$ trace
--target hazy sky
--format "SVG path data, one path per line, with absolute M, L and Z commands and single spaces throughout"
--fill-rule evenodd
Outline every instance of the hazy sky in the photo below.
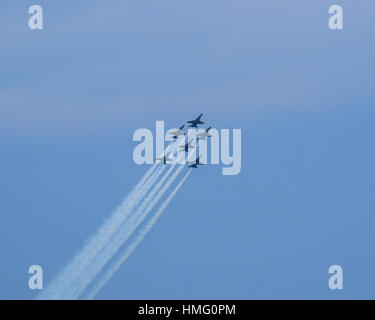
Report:
M 149 235 L 98 297 L 107 299 L 168 298 L 373 298 L 375 259 L 373 251 L 374 236 L 374 106 L 375 2 L 368 0 L 346 1 L 307 0 L 263 1 L 233 0 L 177 1 L 35 1 L 44 8 L 44 31 L 30 31 L 27 26 L 29 1 L 6 0 L 0 6 L 0 159 L 0 231 L 1 273 L 0 298 L 34 298 L 37 293 L 27 289 L 28 267 L 37 263 L 45 269 L 45 286 L 111 213 L 146 171 L 146 167 L 134 165 L 132 133 L 139 128 L 154 128 L 156 120 L 165 120 L 167 127 L 177 127 L 202 112 L 206 123 L 217 128 L 242 128 L 242 170 L 239 176 L 222 176 L 220 166 L 207 166 L 194 171 Z M 333 292 L 328 287 L 328 267 L 335 263 L 344 268 L 344 290 Z M 344 7 L 344 30 L 333 31 L 328 28 L 328 7 L 338 3 Z

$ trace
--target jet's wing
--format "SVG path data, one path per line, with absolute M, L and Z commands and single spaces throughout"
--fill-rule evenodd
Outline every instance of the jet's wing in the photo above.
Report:
M 169 158 L 169 156 L 171 153 L 172 152 L 168 152 L 165 156 L 165 161 L 171 161 L 174 159 Z
M 187 161 L 187 163 L 192 164 L 198 164 L 199 162 L 199 160 L 201 156 L 198 156 L 195 160 L 189 161 Z
M 172 135 L 182 135 L 185 133 L 180 129 L 176 129 L 178 130 L 172 131 L 169 133 Z
M 203 115 L 204 114 L 201 114 L 194 120 L 187 121 L 187 123 L 191 123 L 202 124 L 205 123 L 200 121 L 200 120 Z
M 197 133 L 196 132 L 196 136 L 201 137 L 205 136 L 207 133 L 206 131 L 200 131 L 203 129 L 199 129 Z

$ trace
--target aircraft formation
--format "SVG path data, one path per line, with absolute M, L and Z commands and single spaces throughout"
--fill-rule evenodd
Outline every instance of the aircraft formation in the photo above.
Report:
M 204 114 L 200 114 L 196 119 L 187 121 L 189 123 L 188 127 L 194 128 L 198 128 L 198 125 L 205 123 L 200 119 Z M 163 156 L 156 158 L 159 164 L 166 165 L 167 162 L 173 160 L 169 156 L 171 152 L 167 152 Z M 186 125 L 182 125 L 178 130 L 170 132 L 174 140 L 181 136 L 185 136 L 187 134 L 182 130 Z M 211 137 L 210 131 L 211 127 L 204 130 L 206 131 L 201 133 L 197 133 L 197 140 L 206 140 L 207 137 Z M 189 149 L 196 147 L 191 142 L 195 139 L 191 139 L 186 143 L 179 146 L 180 150 L 184 150 L 185 152 L 189 152 Z M 198 165 L 204 165 L 205 163 L 200 162 L 201 155 L 199 155 L 195 161 L 187 162 L 189 164 L 188 168 L 198 168 Z

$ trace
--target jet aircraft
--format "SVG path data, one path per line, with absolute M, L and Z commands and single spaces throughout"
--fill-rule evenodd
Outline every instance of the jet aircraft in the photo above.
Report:
M 168 161 L 172 161 L 174 159 L 169 158 L 169 156 L 171 153 L 172 152 L 167 152 L 169 153 L 164 154 L 164 156 L 156 158 L 156 160 L 159 160 L 158 164 L 161 164 L 166 165 L 167 160 Z
M 186 152 L 190 151 L 189 150 L 189 149 L 194 148 L 196 147 L 190 143 L 194 140 L 192 138 L 190 141 L 183 145 L 180 145 L 179 147 Z
M 209 132 L 211 128 L 211 127 L 208 128 L 204 131 L 206 132 L 198 133 L 197 134 L 198 139 L 205 140 L 206 140 L 207 137 L 211 137 L 213 135 L 209 134 Z
M 204 124 L 204 122 L 200 120 L 203 114 L 201 114 L 194 120 L 187 121 L 187 123 L 190 123 L 189 127 L 197 128 L 197 125 L 200 124 Z
M 205 163 L 200 162 L 200 160 L 201 156 L 198 156 L 195 161 L 189 162 L 187 163 L 191 164 L 187 167 L 192 168 L 198 168 L 197 165 L 204 165 Z
M 171 136 L 172 134 L 173 139 L 177 139 L 178 137 L 182 135 L 186 135 L 183 131 L 184 126 L 185 125 L 181 126 L 178 130 L 170 132 Z

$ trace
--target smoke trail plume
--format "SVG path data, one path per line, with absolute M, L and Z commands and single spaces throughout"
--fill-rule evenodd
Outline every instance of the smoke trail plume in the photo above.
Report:
M 166 166 L 159 168 L 154 164 L 147 172 L 122 204 L 89 241 L 85 244 L 83 248 L 63 270 L 47 289 L 42 292 L 38 299 L 69 299 L 78 298 L 106 264 L 118 251 L 124 242 L 128 239 L 143 220 L 161 198 L 176 178 L 183 166 L 178 169 L 162 188 L 164 182 L 175 168 L 175 164 L 162 176 Z
M 105 285 L 113 276 L 116 272 L 121 266 L 128 258 L 136 248 L 143 240 L 148 233 L 152 228 L 165 209 L 174 197 L 188 177 L 191 172 L 191 168 L 185 175 L 165 201 L 162 204 L 153 216 L 140 232 L 134 241 L 129 244 L 126 248 L 123 253 L 119 255 L 115 261 L 114 261 L 100 278 L 93 286 L 90 290 L 90 292 L 86 295 L 85 299 L 93 299 Z
M 112 240 L 101 254 L 96 256 L 95 259 L 86 270 L 86 271 L 80 278 L 75 288 L 69 289 L 67 296 L 70 298 L 75 299 L 79 298 L 85 289 L 93 280 L 111 258 L 115 255 L 122 245 L 131 235 L 137 227 L 146 217 L 176 178 L 178 174 L 184 167 L 180 166 L 170 179 L 163 185 L 163 184 L 175 167 L 173 164 L 167 172 L 160 180 L 137 209 L 135 213 L 119 228 L 116 236 Z M 155 194 L 160 188 L 161 189 L 155 197 Z
M 140 201 L 142 196 L 146 193 L 162 172 L 155 163 L 146 173 L 141 180 L 114 213 L 88 242 L 87 241 L 82 249 L 60 273 L 54 281 L 40 294 L 39 299 L 58 299 L 66 288 L 73 285 L 73 282 L 76 275 L 84 271 L 88 264 L 93 258 L 105 245 L 119 225 L 127 219 L 132 208 Z

